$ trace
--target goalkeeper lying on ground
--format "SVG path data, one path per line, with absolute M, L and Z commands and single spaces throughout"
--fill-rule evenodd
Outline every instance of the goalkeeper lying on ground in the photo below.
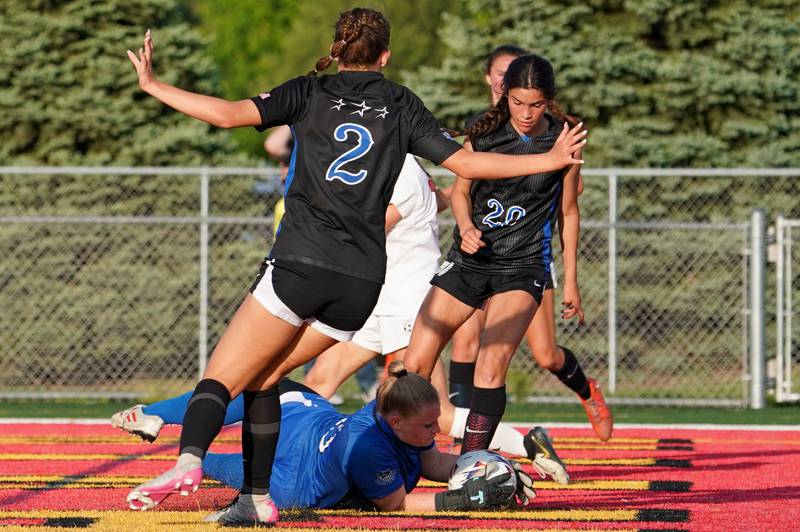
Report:
M 281 384 L 282 427 L 270 483 L 270 493 L 278 507 L 309 508 L 329 508 L 338 507 L 417 511 L 487 509 L 503 508 L 518 502 L 525 505 L 535 496 L 532 478 L 516 465 L 508 472 L 478 477 L 465 482 L 461 488 L 437 493 L 411 493 L 422 475 L 431 480 L 447 482 L 458 455 L 439 452 L 433 440 L 438 431 L 439 396 L 430 383 L 415 374 L 406 372 L 400 360 L 390 366 L 390 377 L 378 388 L 377 399 L 352 415 L 341 414 L 324 398 L 301 384 L 285 379 Z M 203 474 L 233 487 L 240 487 L 242 480 L 241 455 L 208 453 L 203 460 Z M 126 499 L 132 509 L 148 509 L 154 506 L 153 500 L 161 500 L 160 494 L 149 492 L 147 483 L 132 490 Z M 499 465 L 490 463 L 489 472 Z M 187 492 L 197 487 L 186 486 Z

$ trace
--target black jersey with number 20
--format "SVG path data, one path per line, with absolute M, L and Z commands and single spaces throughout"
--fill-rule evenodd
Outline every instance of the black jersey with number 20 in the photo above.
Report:
M 410 90 L 387 80 L 379 73 L 370 71 L 343 71 L 333 75 L 300 77 L 289 81 L 268 92 L 252 98 L 263 120 L 258 130 L 284 124 L 290 125 L 294 139 L 285 200 L 285 213 L 272 253 L 273 258 L 304 263 L 372 281 L 383 282 L 386 266 L 385 243 L 385 212 L 406 154 L 411 153 L 439 164 L 459 149 L 460 145 L 444 134 L 438 122 Z
M 473 181 L 470 191 L 473 223 L 482 233 L 482 238 L 488 245 L 471 255 L 460 250 L 461 236 L 457 226 L 454 230 L 454 242 L 447 259 L 465 268 L 486 273 L 511 274 L 527 271 L 532 269 L 549 271 L 552 258 L 551 241 L 555 224 L 564 171 L 560 170 L 506 179 Z M 472 140 L 473 151 L 488 151 L 506 154 L 540 154 L 550 150 L 561 132 L 563 123 L 546 114 L 548 129 L 541 136 L 529 137 L 519 134 L 508 121 L 492 132 Z

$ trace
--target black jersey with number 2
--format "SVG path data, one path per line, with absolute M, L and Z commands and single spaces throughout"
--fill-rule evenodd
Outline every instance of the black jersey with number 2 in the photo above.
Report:
M 468 269 L 486 273 L 511 274 L 536 269 L 549 271 L 552 258 L 551 244 L 564 172 L 559 170 L 505 179 L 473 181 L 470 189 L 473 225 L 482 232 L 482 238 L 488 245 L 471 255 L 460 250 L 461 236 L 457 226 L 454 230 L 454 242 L 447 259 Z M 494 131 L 471 140 L 474 151 L 488 151 L 506 154 L 540 154 L 550 150 L 561 132 L 563 123 L 546 114 L 548 129 L 541 136 L 529 137 L 518 133 L 508 120 Z
M 411 153 L 439 164 L 459 149 L 460 145 L 444 134 L 438 122 L 410 90 L 385 79 L 380 73 L 369 71 L 343 71 L 333 75 L 300 77 L 289 81 L 268 92 L 252 98 L 261 115 L 260 130 L 283 124 L 290 125 L 294 139 L 285 200 L 285 213 L 272 253 L 273 258 L 299 262 L 382 283 L 385 275 L 385 212 L 406 154 Z

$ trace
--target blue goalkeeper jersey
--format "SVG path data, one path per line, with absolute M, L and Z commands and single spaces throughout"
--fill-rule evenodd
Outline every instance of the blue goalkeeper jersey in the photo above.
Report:
M 434 446 L 414 447 L 400 441 L 384 419 L 376 414 L 374 400 L 354 414 L 346 415 L 340 413 L 325 399 L 317 394 L 297 391 L 281 395 L 282 409 L 281 431 L 270 483 L 270 494 L 279 508 L 300 507 L 328 508 L 336 506 L 369 507 L 371 500 L 387 497 L 403 485 L 408 493 L 417 485 L 422 472 L 420 453 Z

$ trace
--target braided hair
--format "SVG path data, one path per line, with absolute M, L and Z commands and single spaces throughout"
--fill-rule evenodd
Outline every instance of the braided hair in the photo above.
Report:
M 329 55 L 319 59 L 310 75 L 314 75 L 327 69 L 336 58 L 345 65 L 369 65 L 375 63 L 383 52 L 388 49 L 390 33 L 390 25 L 382 13 L 368 8 L 355 8 L 341 14 L 335 26 L 335 31 Z
M 541 92 L 548 101 L 548 111 L 557 118 L 573 125 L 578 122 L 577 118 L 566 115 L 556 100 L 557 89 L 553 67 L 548 60 L 535 54 L 528 54 L 517 57 L 509 64 L 503 79 L 503 96 L 498 100 L 497 104 L 463 130 L 462 134 L 470 138 L 480 137 L 494 131 L 510 118 L 510 113 L 508 103 L 508 91 L 516 88 L 535 89 Z
M 378 388 L 376 394 L 377 410 L 383 417 L 394 411 L 404 418 L 415 415 L 424 407 L 432 403 L 439 404 L 439 395 L 431 383 L 415 373 L 411 373 L 406 370 L 401 360 L 394 360 L 388 368 L 388 377 Z

